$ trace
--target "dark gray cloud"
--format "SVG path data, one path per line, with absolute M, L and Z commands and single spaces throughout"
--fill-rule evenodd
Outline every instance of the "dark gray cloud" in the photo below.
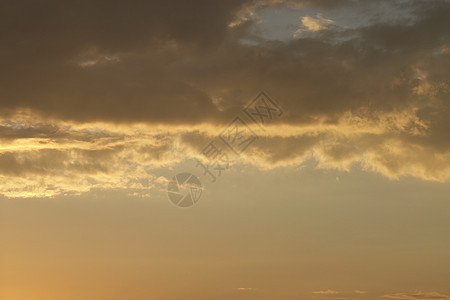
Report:
M 124 1 L 64 1 L 2 1 L 0 10 L 1 44 L 0 49 L 2 70 L 0 96 L 2 110 L 24 107 L 35 109 L 46 115 L 77 120 L 96 120 L 101 119 L 125 121 L 143 120 L 153 122 L 168 120 L 182 122 L 187 120 L 186 115 L 196 116 L 199 107 L 208 110 L 213 109 L 207 97 L 201 90 L 197 90 L 171 75 L 168 68 L 173 61 L 188 57 L 195 57 L 216 48 L 223 40 L 227 32 L 227 24 L 242 1 L 196 1 L 196 3 L 184 1 L 141 1 L 132 3 Z
M 243 6 L 253 4 L 240 1 L 172 1 L 129 2 L 119 1 L 97 2 L 24 1 L 20 2 L 3 1 L 0 21 L 2 45 L 0 49 L 2 65 L 0 96 L 1 110 L 5 113 L 20 107 L 30 108 L 51 117 L 81 121 L 105 120 L 114 122 L 191 123 L 227 121 L 245 103 L 261 89 L 265 89 L 277 97 L 290 112 L 284 122 L 309 122 L 312 115 L 323 115 L 332 120 L 344 111 L 367 107 L 376 110 L 402 109 L 411 105 L 419 105 L 420 98 L 412 92 L 419 83 L 416 69 L 420 67 L 428 74 L 428 81 L 435 84 L 447 82 L 448 52 L 437 54 L 449 41 L 449 1 L 408 2 L 417 16 L 415 23 L 376 24 L 363 28 L 349 30 L 356 37 L 337 43 L 332 39 L 347 32 L 326 30 L 317 36 L 282 42 L 260 40 L 257 45 L 241 44 L 241 39 L 249 35 L 248 24 L 232 27 L 227 26 Z M 308 3 L 303 4 L 327 8 L 337 5 L 329 1 Z M 218 97 L 225 109 L 219 110 L 213 102 Z M 352 2 L 342 2 L 340 6 L 347 6 Z

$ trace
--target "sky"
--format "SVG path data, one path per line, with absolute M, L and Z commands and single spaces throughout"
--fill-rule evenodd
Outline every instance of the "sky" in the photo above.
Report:
M 289 0 L 95 1 L 4 1 L 0 1 L 0 300 L 8 300 L 330 300 L 450 300 L 450 1 Z

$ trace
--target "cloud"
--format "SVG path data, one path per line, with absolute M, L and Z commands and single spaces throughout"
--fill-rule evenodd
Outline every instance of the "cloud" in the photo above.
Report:
M 156 130 L 151 134 L 140 132 L 138 127 L 133 128 L 133 133 L 129 132 L 123 127 L 119 130 L 115 130 L 113 126 L 109 127 L 96 125 L 91 126 L 62 123 L 52 123 L 52 126 L 38 122 L 34 117 L 29 120 L 0 122 L 0 131 L 9 132 L 0 139 L 0 194 L 9 197 L 51 197 L 63 194 L 78 194 L 95 189 L 126 189 L 140 196 L 148 196 L 165 184 L 164 178 L 156 176 L 148 171 L 157 166 L 169 165 L 180 159 L 179 154 L 171 152 L 176 144 L 173 137 L 166 137 Z
M 401 293 L 387 294 L 382 296 L 382 297 L 391 299 L 410 300 L 446 300 L 450 299 L 450 295 L 441 294 L 437 292 L 427 292 L 417 291 L 419 292 L 411 293 Z
M 314 291 L 311 293 L 315 294 L 328 295 L 332 295 L 341 293 L 341 292 L 333 290 L 327 289 L 329 290 L 318 291 Z
M 449 69 L 450 63 L 449 1 L 396 2 L 392 5 L 408 8 L 414 19 L 395 18 L 396 22 L 384 22 L 374 17 L 372 23 L 357 28 L 336 30 L 331 19 L 318 15 L 301 19 L 305 30 L 316 31 L 329 27 L 324 32 L 287 41 L 266 40 L 251 30 L 263 9 L 280 6 L 319 9 L 328 17 L 327 10 L 347 6 L 351 1 L 203 1 L 198 0 L 168 6 L 165 1 L 129 3 L 124 1 L 81 3 L 69 2 L 62 6 L 59 1 L 29 2 L 25 5 L 10 1 L 0 2 L 0 27 L 9 29 L 3 32 L 0 53 L 3 59 L 0 94 L 0 170 L 2 194 L 10 196 L 51 195 L 87 191 L 93 188 L 119 187 L 140 189 L 147 194 L 153 185 L 139 183 L 153 179 L 151 169 L 176 164 L 188 158 L 199 158 L 202 147 L 227 125 L 261 89 L 265 89 L 282 107 L 285 113 L 259 134 L 261 138 L 240 157 L 239 163 L 256 165 L 262 169 L 297 166 L 312 158 L 320 168 L 348 171 L 359 168 L 394 179 L 411 176 L 427 180 L 448 181 L 450 177 L 450 104 L 447 100 L 450 95 Z M 241 42 L 246 37 L 258 41 L 250 45 Z M 361 3 L 370 14 L 369 0 Z
M 309 16 L 305 16 L 301 18 L 302 28 L 298 29 L 294 34 L 294 36 L 297 36 L 303 32 L 308 31 L 314 32 L 326 29 L 330 26 L 329 25 L 333 24 L 334 22 L 333 20 L 324 18 L 321 14 L 317 14 L 315 18 Z
M 83 122 L 90 121 L 196 124 L 204 122 L 226 122 L 235 115 L 237 109 L 251 98 L 261 89 L 266 89 L 280 100 L 291 113 L 282 122 L 306 122 L 318 115 L 332 119 L 345 111 L 368 107 L 373 110 L 384 111 L 412 106 L 436 110 L 445 96 L 446 73 L 445 68 L 447 53 L 439 52 L 447 43 L 445 3 L 440 1 L 428 6 L 412 2 L 409 6 L 417 8 L 418 21 L 413 24 L 377 24 L 352 31 L 353 39 L 338 43 L 324 36 L 277 43 L 268 41 L 251 46 L 241 44 L 240 40 L 250 35 L 248 28 L 228 28 L 229 24 L 248 3 L 239 1 L 203 1 L 178 4 L 170 7 L 159 1 L 129 5 L 124 2 L 61 5 L 56 1 L 46 1 L 42 6 L 44 13 L 37 14 L 32 1 L 27 7 L 6 3 L 1 4 L 10 16 L 1 16 L 3 27 L 9 28 L 2 51 L 7 63 L 3 66 L 0 113 L 5 114 L 11 110 L 29 108 L 47 117 Z M 322 17 L 304 18 L 311 29 L 322 28 L 328 19 Z M 208 25 L 208 30 L 203 30 L 187 20 L 192 17 Z M 417 78 L 416 71 L 418 67 L 428 74 L 426 78 Z M 423 101 L 427 91 L 434 91 L 433 101 Z M 134 22 L 126 22 L 127 16 L 121 5 L 127 5 L 127 14 L 133 15 Z M 264 5 L 288 5 L 278 1 L 268 2 Z M 26 31 L 21 30 L 19 21 L 29 25 Z M 308 1 L 302 1 L 301 5 L 314 5 Z M 333 31 L 329 34 L 338 36 L 343 33 Z M 325 0 L 316 5 L 329 6 Z M 425 32 L 417 39 L 412 39 L 418 33 Z M 79 14 L 85 16 L 82 23 L 78 18 Z M 41 39 L 32 39 L 36 36 L 46 37 Z
M 354 293 L 357 294 L 361 295 L 366 294 L 367 294 L 367 291 L 359 290 L 355 290 Z
M 94 123 L 78 123 L 54 120 L 50 122 L 35 115 L 17 115 L 10 119 L 0 120 L 0 175 L 0 193 L 9 197 L 48 197 L 64 194 L 76 194 L 96 189 L 132 189 L 137 193 L 148 194 L 154 189 L 160 188 L 165 184 L 154 173 L 155 169 L 172 167 L 188 159 L 198 159 L 206 162 L 205 146 L 212 141 L 232 164 L 253 165 L 263 170 L 268 170 L 279 167 L 296 167 L 311 159 L 316 160 L 318 168 L 348 171 L 358 167 L 367 171 L 376 172 L 396 180 L 404 176 L 412 176 L 426 180 L 445 181 L 449 179 L 450 169 L 450 154 L 447 150 L 439 153 L 432 147 L 400 137 L 404 135 L 422 138 L 428 126 L 418 121 L 413 111 L 388 115 L 380 115 L 376 122 L 362 114 L 356 115 L 348 114 L 331 124 L 323 120 L 317 120 L 314 124 L 294 125 L 272 124 L 262 130 L 251 124 L 258 138 L 240 156 L 236 156 L 219 137 L 226 125 L 204 124 L 200 129 L 196 126 L 134 124 Z
M 254 288 L 242 287 L 240 288 L 237 289 L 237 290 L 242 292 L 246 292 L 255 291 L 255 290 Z

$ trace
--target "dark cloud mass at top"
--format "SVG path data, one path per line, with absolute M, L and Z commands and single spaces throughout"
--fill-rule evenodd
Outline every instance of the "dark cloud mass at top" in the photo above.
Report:
M 46 115 L 76 120 L 145 121 L 183 120 L 186 110 L 195 116 L 198 106 L 207 111 L 212 108 L 204 92 L 193 87 L 169 70 L 174 63 L 212 52 L 223 41 L 227 28 L 227 23 L 242 2 L 234 1 L 199 1 L 195 3 L 188 1 L 132 1 L 4 1 L 0 4 L 1 24 L 1 41 L 0 52 L 2 57 L 1 92 L 2 110 L 28 106 Z
M 0 92 L 1 108 L 4 112 L 18 108 L 29 108 L 56 118 L 84 121 L 103 120 L 115 122 L 149 122 L 199 123 L 205 121 L 226 120 L 261 89 L 265 89 L 278 98 L 291 113 L 285 122 L 307 122 L 315 114 L 332 119 L 344 111 L 367 107 L 374 110 L 388 111 L 413 106 L 420 108 L 442 105 L 438 110 L 447 109 L 448 90 L 450 6 L 448 1 L 399 2 L 395 5 L 413 7 L 414 20 L 410 22 L 398 22 L 375 24 L 367 27 L 337 31 L 332 29 L 321 32 L 313 37 L 293 39 L 285 42 L 261 40 L 255 46 L 241 43 L 242 39 L 251 35 L 250 29 L 256 21 L 249 19 L 234 27 L 228 26 L 243 8 L 266 9 L 272 5 L 283 5 L 282 1 L 79 1 L 2 1 L 0 10 L 2 83 Z M 421 85 L 418 70 L 427 74 L 426 82 L 434 92 L 432 102 L 413 91 Z M 298 3 L 325 9 L 352 5 L 348 2 L 322 1 Z M 213 98 L 221 100 L 225 109 L 219 110 L 214 104 Z M 338 42 L 334 41 L 347 34 L 354 37 Z M 360 1 L 359 6 L 369 5 L 369 1 Z M 284 5 L 291 5 L 296 1 L 287 1 Z

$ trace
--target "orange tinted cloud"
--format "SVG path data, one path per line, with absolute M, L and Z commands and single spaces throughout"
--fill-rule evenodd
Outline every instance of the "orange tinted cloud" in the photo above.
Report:
M 329 290 L 315 291 L 311 292 L 314 294 L 329 295 L 339 294 L 341 292 L 337 291 L 328 289 Z
M 441 300 L 446 300 L 450 299 L 450 296 L 436 292 L 427 292 L 417 291 L 419 292 L 411 293 L 401 293 L 387 294 L 382 296 L 382 297 L 391 299 L 408 300 L 436 300 L 440 299 Z

